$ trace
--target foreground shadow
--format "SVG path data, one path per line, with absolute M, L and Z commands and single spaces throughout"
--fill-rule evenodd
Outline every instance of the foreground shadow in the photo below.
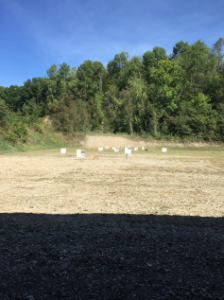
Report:
M 0 299 L 145 299 L 224 299 L 224 227 L 223 218 L 170 216 L 144 215 L 82 214 L 66 215 L 61 215 L 14 213 L 10 214 L 2 213 L 0 217 Z

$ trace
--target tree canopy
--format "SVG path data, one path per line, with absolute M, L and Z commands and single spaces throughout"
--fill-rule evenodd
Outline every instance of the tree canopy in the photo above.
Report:
M 126 51 L 115 55 L 113 60 L 109 61 L 106 68 L 100 61 L 85 60 L 79 67 L 71 67 L 64 62 L 58 66 L 54 63 L 46 72 L 46 77 L 38 77 L 29 79 L 21 86 L 0 87 L 0 122 L 6 119 L 10 112 L 25 118 L 27 123 L 31 120 L 50 115 L 57 130 L 69 133 L 76 131 L 86 132 L 91 130 L 100 131 L 133 133 L 150 135 L 158 139 L 162 138 L 171 139 L 178 137 L 183 139 L 224 140 L 224 66 L 223 55 L 224 39 L 220 37 L 214 44 L 213 48 L 209 49 L 203 41 L 199 40 L 192 44 L 182 41 L 177 42 L 173 48 L 173 52 L 169 56 L 164 48 L 157 46 L 139 56 L 130 57 Z

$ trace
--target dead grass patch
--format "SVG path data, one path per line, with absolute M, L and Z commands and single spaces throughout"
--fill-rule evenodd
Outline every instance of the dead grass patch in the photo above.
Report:
M 206 152 L 207 158 L 203 160 L 199 151 L 182 150 L 183 158 L 177 160 L 174 154 L 167 157 L 160 153 L 136 153 L 130 158 L 126 158 L 121 154 L 102 153 L 98 160 L 93 160 L 95 153 L 87 150 L 85 160 L 79 160 L 75 158 L 75 149 L 70 149 L 71 157 L 64 157 L 54 150 L 50 151 L 41 151 L 35 154 L 29 153 L 18 155 L 4 155 L 4 159 L 0 158 L 0 208 L 2 212 L 19 212 L 48 213 L 73 214 L 88 211 L 88 213 L 125 214 L 160 214 L 222 217 L 224 213 L 224 172 L 222 168 L 224 164 L 224 157 L 220 155 L 216 158 L 209 159 L 210 152 Z

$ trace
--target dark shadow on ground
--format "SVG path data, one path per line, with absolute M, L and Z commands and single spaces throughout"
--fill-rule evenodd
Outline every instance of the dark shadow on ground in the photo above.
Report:
M 224 218 L 141 215 L 123 215 L 89 214 L 59 215 L 29 214 L 21 213 L 7 214 L 1 213 L 0 218 L 0 299 L 144 299 L 224 299 Z

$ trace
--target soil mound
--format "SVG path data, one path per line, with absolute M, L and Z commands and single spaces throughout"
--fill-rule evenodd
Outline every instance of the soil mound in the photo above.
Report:
M 86 135 L 85 141 L 80 142 L 84 147 L 88 148 L 109 147 L 126 147 L 130 145 L 132 147 L 147 147 L 162 146 L 189 147 L 199 147 L 218 146 L 218 144 L 214 144 L 202 142 L 201 142 L 179 143 L 170 141 L 160 141 L 154 140 L 150 141 L 145 139 L 135 138 L 128 138 L 120 136 L 116 136 L 92 135 Z

